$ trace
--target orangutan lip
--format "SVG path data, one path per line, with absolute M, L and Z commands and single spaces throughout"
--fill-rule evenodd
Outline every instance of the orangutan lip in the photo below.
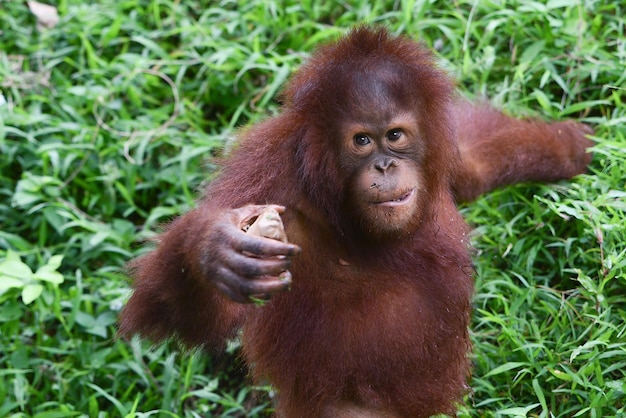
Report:
M 399 206 L 403 205 L 407 203 L 411 200 L 415 193 L 415 189 L 411 189 L 410 191 L 396 199 L 389 200 L 387 201 L 382 201 L 374 202 L 372 203 L 379 206 L 390 207 Z

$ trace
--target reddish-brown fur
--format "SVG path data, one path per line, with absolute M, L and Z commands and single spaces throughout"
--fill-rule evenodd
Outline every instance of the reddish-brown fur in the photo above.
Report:
M 121 332 L 126 335 L 137 333 L 156 341 L 174 337 L 191 346 L 218 349 L 243 326 L 243 354 L 257 381 L 269 380 L 278 390 L 277 414 L 282 417 L 426 417 L 438 413 L 452 414 L 467 389 L 470 307 L 473 285 L 465 224 L 455 207 L 455 200 L 467 201 L 497 186 L 525 180 L 556 180 L 583 172 L 589 162 L 587 128 L 572 122 L 550 123 L 514 120 L 487 106 L 477 106 L 454 99 L 452 82 L 434 66 L 430 51 L 408 39 L 391 37 L 386 31 L 358 28 L 338 43 L 321 48 L 293 78 L 285 90 L 285 106 L 281 114 L 242 132 L 237 147 L 223 164 L 220 176 L 210 184 L 198 207 L 170 225 L 154 251 L 131 264 L 135 290 L 122 315 Z M 395 236 L 371 236 L 359 230 L 345 204 L 347 184 L 337 161 L 336 124 L 369 106 L 359 102 L 360 92 L 345 90 L 345 79 L 360 76 L 356 70 L 372 70 L 368 77 L 386 78 L 394 72 L 400 74 L 406 89 L 394 92 L 399 107 L 414 106 L 426 155 L 422 163 L 427 185 L 419 221 Z M 250 204 L 278 204 L 286 207 L 283 219 L 289 241 L 301 246 L 301 253 L 293 258 L 291 291 L 276 294 L 262 307 L 236 303 L 217 290 L 210 266 L 214 259 L 225 256 L 219 239 L 232 240 L 227 234 L 215 237 L 227 211 Z

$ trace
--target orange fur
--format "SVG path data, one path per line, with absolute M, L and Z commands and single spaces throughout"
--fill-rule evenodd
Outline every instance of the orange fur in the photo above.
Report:
M 438 413 L 453 414 L 467 389 L 469 340 L 468 332 L 473 286 L 466 227 L 455 206 L 455 200 L 469 200 L 497 186 L 523 180 L 551 180 L 568 177 L 584 171 L 589 160 L 582 125 L 518 121 L 485 106 L 477 106 L 454 100 L 451 80 L 435 66 L 429 50 L 409 39 L 392 37 L 386 31 L 358 28 L 339 42 L 321 48 L 287 85 L 283 113 L 243 131 L 234 152 L 222 163 L 221 174 L 209 186 L 198 208 L 174 222 L 161 238 L 155 251 L 132 263 L 135 290 L 121 317 L 121 334 L 139 333 L 156 341 L 173 336 L 188 344 L 217 349 L 243 325 L 243 354 L 256 380 L 272 382 L 278 393 L 277 414 L 281 417 L 341 416 L 346 417 L 426 417 Z M 397 99 L 389 108 L 412 106 L 418 119 L 425 156 L 422 162 L 426 184 L 421 219 L 397 237 L 366 239 L 366 231 L 359 231 L 345 205 L 346 180 L 337 163 L 334 126 L 340 120 L 369 105 L 360 101 L 358 91 L 346 90 L 344 81 L 360 76 L 358 71 L 369 71 L 368 78 L 379 77 Z M 233 303 L 211 285 L 212 277 L 206 266 L 220 251 L 206 244 L 220 215 L 232 208 L 269 203 L 287 207 L 283 220 L 289 240 L 303 248 L 290 267 L 293 278 L 292 291 L 276 294 L 263 308 Z M 355 85 L 366 89 L 369 82 L 356 80 Z

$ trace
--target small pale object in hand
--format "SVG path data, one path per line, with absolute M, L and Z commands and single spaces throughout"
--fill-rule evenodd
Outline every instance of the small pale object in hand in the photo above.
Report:
M 248 228 L 246 231 L 247 233 L 280 241 L 287 242 L 287 238 L 280 215 L 274 208 L 269 207 L 264 210 Z

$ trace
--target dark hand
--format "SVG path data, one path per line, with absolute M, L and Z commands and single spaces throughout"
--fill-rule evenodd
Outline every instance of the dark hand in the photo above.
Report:
M 213 285 L 234 301 L 241 303 L 252 303 L 256 299 L 268 299 L 275 293 L 281 292 L 289 289 L 291 282 L 291 274 L 288 270 L 291 264 L 292 257 L 301 251 L 297 245 L 244 233 L 241 229 L 261 213 L 266 206 L 252 205 L 243 207 L 227 210 L 214 224 L 207 238 L 204 270 L 206 275 L 211 278 Z M 284 207 L 271 205 L 280 213 L 284 212 Z

